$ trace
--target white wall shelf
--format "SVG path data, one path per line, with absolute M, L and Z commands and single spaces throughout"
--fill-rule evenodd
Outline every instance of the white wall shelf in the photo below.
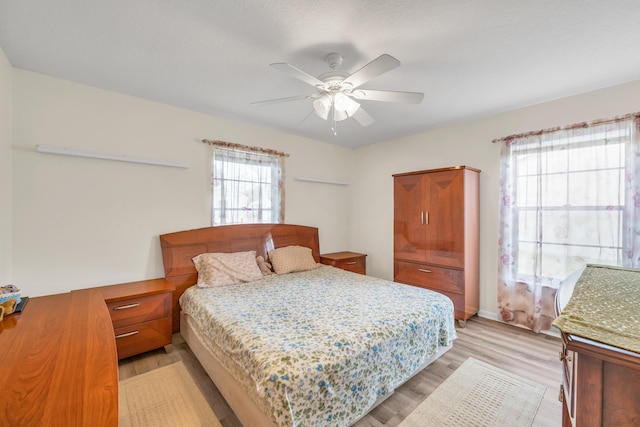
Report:
M 61 155 L 78 157 L 91 158 L 106 160 L 126 162 L 180 168 L 189 168 L 189 165 L 173 162 L 130 156 L 119 154 L 114 154 L 99 152 L 48 145 L 38 144 L 35 150 L 41 153 Z
M 349 183 L 341 181 L 323 179 L 308 177 L 297 176 L 293 178 L 298 181 L 302 181 L 327 184 L 336 185 L 347 186 L 350 184 Z

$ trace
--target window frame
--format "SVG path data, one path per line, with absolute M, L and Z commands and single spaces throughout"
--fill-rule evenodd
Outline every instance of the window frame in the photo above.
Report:
M 283 166 L 282 156 L 275 152 L 271 153 L 249 147 L 243 148 L 220 146 L 214 146 L 211 159 L 211 226 L 237 224 L 270 223 L 280 223 L 284 222 Z M 234 168 L 265 166 L 270 168 L 270 179 L 262 181 L 263 175 L 259 174 L 256 179 L 238 179 L 238 176 L 217 176 L 216 162 L 222 163 L 221 171 L 223 175 L 228 168 L 224 167 L 225 163 Z M 245 206 L 236 205 L 228 207 L 229 199 L 227 193 L 230 187 L 229 183 L 234 183 L 235 188 L 244 185 L 254 185 L 259 189 L 257 197 L 250 198 Z M 248 221 L 239 220 L 240 212 L 256 212 L 258 218 L 252 218 Z M 263 189 L 266 185 L 269 189 L 270 207 L 266 207 Z M 257 210 L 247 207 L 253 203 L 258 203 Z M 222 195 L 216 192 L 216 188 L 221 188 Z M 264 212 L 270 212 L 266 217 Z M 218 212 L 220 217 L 215 217 Z

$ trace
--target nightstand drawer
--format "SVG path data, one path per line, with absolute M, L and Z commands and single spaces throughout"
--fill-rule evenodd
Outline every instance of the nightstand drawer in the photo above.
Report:
M 114 329 L 115 334 L 118 357 L 120 359 L 135 355 L 167 345 L 171 344 L 171 330 L 172 326 L 170 317 L 166 317 L 159 319 Z
M 334 267 L 360 274 L 366 274 L 366 254 L 362 254 L 353 252 L 339 252 L 335 253 L 325 254 L 320 255 L 320 261 L 322 264 L 334 266 Z
M 464 293 L 464 271 L 438 267 L 430 265 L 396 261 L 394 266 L 395 272 L 394 277 L 394 281 L 418 286 L 430 289 L 460 294 Z
M 172 294 L 168 292 L 160 294 L 145 296 L 117 301 L 109 302 L 107 304 L 112 320 L 115 329 L 134 324 L 161 318 L 162 317 L 170 316 L 171 312 L 171 302 Z
M 361 274 L 365 274 L 365 262 L 364 258 L 360 257 L 361 258 L 340 260 L 336 261 L 333 265 L 338 268 L 349 271 Z

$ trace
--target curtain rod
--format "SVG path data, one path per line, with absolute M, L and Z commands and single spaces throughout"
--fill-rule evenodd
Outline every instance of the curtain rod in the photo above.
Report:
M 283 157 L 289 157 L 289 154 L 282 152 L 270 149 L 259 147 L 253 147 L 235 143 L 225 141 L 217 140 L 211 140 L 203 139 L 202 142 L 210 145 L 215 146 L 226 148 L 236 149 L 255 152 L 259 152 L 273 155 L 277 155 Z
M 565 126 L 561 126 L 517 134 L 510 135 L 505 137 L 499 138 L 492 140 L 492 143 L 495 143 L 513 139 L 545 134 L 561 130 L 568 130 L 580 128 L 585 128 L 606 123 L 622 121 L 632 118 L 640 118 L 640 112 L 636 112 L 620 116 L 616 116 L 612 118 L 603 119 L 599 119 L 587 122 L 582 122 Z

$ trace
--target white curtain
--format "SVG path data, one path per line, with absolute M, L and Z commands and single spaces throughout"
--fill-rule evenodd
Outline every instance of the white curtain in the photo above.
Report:
M 284 160 L 282 155 L 223 147 L 213 147 L 212 203 L 212 225 L 247 223 L 284 223 L 284 190 L 283 186 Z
M 640 268 L 640 136 L 638 115 L 630 115 L 624 118 L 576 125 L 501 139 L 500 182 L 499 277 L 498 301 L 502 320 L 523 325 L 535 331 L 549 329 L 554 316 L 554 301 L 556 290 L 563 279 L 588 263 Z

